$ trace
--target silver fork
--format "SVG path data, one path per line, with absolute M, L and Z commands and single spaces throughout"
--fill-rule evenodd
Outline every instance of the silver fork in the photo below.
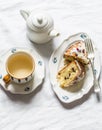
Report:
M 96 79 L 96 74 L 94 70 L 95 70 L 94 67 L 94 58 L 95 58 L 93 45 L 91 39 L 86 39 L 85 41 L 85 45 L 87 53 L 88 53 L 88 57 L 90 61 L 92 69 L 94 80 L 94 91 L 95 93 L 99 93 L 101 90 L 99 82 L 97 78 Z

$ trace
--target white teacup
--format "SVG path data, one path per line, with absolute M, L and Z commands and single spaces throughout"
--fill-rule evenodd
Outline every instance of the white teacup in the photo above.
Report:
M 5 75 L 3 79 L 6 84 L 10 83 L 10 81 L 13 81 L 20 84 L 23 83 L 25 83 L 31 80 L 34 74 L 35 67 L 35 63 L 33 58 L 29 53 L 22 51 L 18 51 L 20 52 L 16 52 L 8 57 L 6 64 L 6 69 L 7 73 L 6 77 Z

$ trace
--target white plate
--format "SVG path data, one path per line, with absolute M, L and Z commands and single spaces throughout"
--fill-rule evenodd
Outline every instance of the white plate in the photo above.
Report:
M 43 81 L 45 72 L 44 73 L 45 69 L 44 66 L 44 62 L 42 58 L 34 49 L 22 48 L 13 48 L 3 53 L 0 57 L 0 85 L 1 83 L 0 87 L 1 85 L 5 90 L 10 92 L 14 94 L 28 94 L 34 91 L 42 82 Z M 20 84 L 13 83 L 13 82 L 8 85 L 5 85 L 5 84 L 2 79 L 4 78 L 2 77 L 6 75 L 5 64 L 6 61 L 9 55 L 12 55 L 10 54 L 14 53 L 18 51 L 25 51 L 31 54 L 32 56 L 35 60 L 35 71 L 33 79 L 27 83 L 23 84 L 20 85 Z
M 64 40 L 64 41 L 59 47 L 59 48 L 54 51 L 50 59 L 49 63 L 50 75 L 50 79 L 52 86 L 53 89 L 55 93 L 61 101 L 65 103 L 69 103 L 81 98 L 84 95 L 89 92 L 89 91 L 93 85 L 93 77 L 92 70 L 90 66 L 91 65 L 88 65 L 88 69 L 86 73 L 86 75 L 84 81 L 79 84 L 77 84 L 79 85 L 75 87 L 78 88 L 76 87 L 80 88 L 80 87 L 82 88 L 78 91 L 74 92 L 66 90 L 60 87 L 59 83 L 57 81 L 56 76 L 58 71 L 61 66 L 63 66 L 63 54 L 65 50 L 68 46 L 70 44 L 77 40 L 83 40 L 83 41 L 87 38 L 89 38 L 87 34 L 85 33 L 79 33 L 74 35 L 73 35 L 68 38 L 69 39 Z M 99 57 L 96 47 L 95 49 L 95 70 L 97 78 L 99 77 L 100 73 L 100 64 Z

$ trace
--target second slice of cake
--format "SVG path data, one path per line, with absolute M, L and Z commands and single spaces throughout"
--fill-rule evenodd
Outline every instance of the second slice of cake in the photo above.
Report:
M 84 78 L 85 72 L 85 68 L 81 63 L 76 60 L 73 61 L 69 64 L 64 66 L 58 73 L 57 75 L 57 79 L 60 84 L 61 87 L 63 88 L 68 87 L 78 82 Z

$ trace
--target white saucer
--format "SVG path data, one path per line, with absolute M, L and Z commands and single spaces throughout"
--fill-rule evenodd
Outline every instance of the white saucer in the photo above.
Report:
M 54 51 L 50 59 L 49 63 L 50 75 L 50 79 L 52 86 L 53 90 L 60 100 L 65 103 L 69 103 L 81 98 L 84 95 L 89 92 L 90 88 L 91 89 L 93 85 L 93 77 L 92 70 L 90 66 L 91 65 L 88 65 L 88 69 L 86 73 L 86 75 L 84 81 L 76 86 L 76 88 L 78 87 L 82 87 L 79 91 L 75 92 L 72 92 L 64 89 L 60 87 L 59 83 L 57 81 L 56 76 L 58 71 L 61 66 L 63 66 L 63 54 L 65 50 L 68 46 L 70 44 L 77 40 L 83 40 L 84 42 L 84 39 L 89 38 L 87 34 L 85 33 L 79 33 L 74 35 L 73 35 L 68 38 L 69 39 L 64 40 L 64 41 L 59 47 L 59 48 Z M 100 62 L 98 52 L 96 48 L 95 49 L 95 69 L 96 77 L 98 78 L 100 74 Z
M 34 91 L 42 82 L 44 78 L 45 72 L 44 62 L 42 58 L 34 49 L 22 48 L 13 48 L 3 53 L 0 57 L 0 83 L 1 85 L 5 90 L 10 92 L 14 94 L 28 94 Z M 27 83 L 23 84 L 19 85 L 21 84 L 17 84 L 12 82 L 8 85 L 4 85 L 6 84 L 3 82 L 3 76 L 5 76 L 7 74 L 5 68 L 5 63 L 9 55 L 12 55 L 10 54 L 14 53 L 18 51 L 25 51 L 31 54 L 32 56 L 35 60 L 35 71 L 33 79 Z

